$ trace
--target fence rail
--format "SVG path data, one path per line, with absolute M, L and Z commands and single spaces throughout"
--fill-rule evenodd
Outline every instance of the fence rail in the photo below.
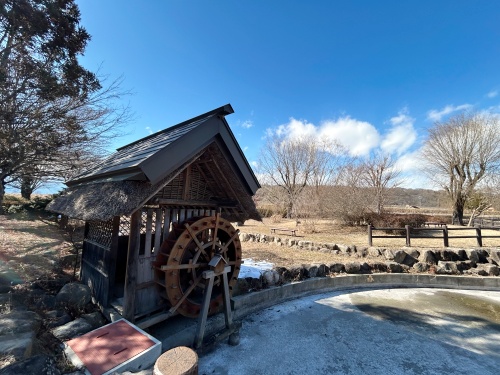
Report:
M 500 238 L 500 235 L 484 235 L 481 230 L 493 230 L 498 231 L 500 226 L 492 226 L 488 227 L 477 225 L 474 227 L 469 227 L 451 228 L 446 225 L 432 228 L 433 227 L 412 227 L 407 225 L 403 228 L 384 227 L 376 228 L 368 224 L 368 245 L 373 247 L 373 238 L 406 238 L 406 246 L 411 246 L 411 239 L 442 239 L 444 247 L 449 247 L 449 239 L 468 239 L 475 238 L 479 247 L 483 247 L 483 239 L 488 238 Z M 386 231 L 404 232 L 404 235 L 373 235 L 374 231 Z M 474 231 L 474 235 L 450 235 L 450 232 L 458 232 L 460 231 Z M 425 232 L 442 232 L 441 236 L 425 234 Z

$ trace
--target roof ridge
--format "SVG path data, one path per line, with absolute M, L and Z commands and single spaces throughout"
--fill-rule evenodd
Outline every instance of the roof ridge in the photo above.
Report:
M 162 130 L 149 135 L 145 137 L 120 147 L 115 150 L 120 151 L 126 148 L 148 139 L 152 138 L 168 131 L 169 132 L 190 123 L 197 121 L 201 119 L 210 117 L 214 115 L 220 115 L 225 116 L 234 113 L 232 106 L 229 103 L 225 105 L 217 108 L 205 113 L 184 121 L 180 123 L 166 128 Z

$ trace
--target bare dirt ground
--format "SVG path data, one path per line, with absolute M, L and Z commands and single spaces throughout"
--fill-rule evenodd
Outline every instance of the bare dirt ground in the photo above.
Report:
M 269 218 L 264 218 L 262 222 L 251 220 L 246 221 L 244 225 L 237 227 L 241 232 L 254 234 L 258 233 L 273 236 L 278 236 L 283 239 L 288 238 L 319 243 L 329 243 L 347 245 L 354 245 L 358 247 L 368 247 L 368 227 L 350 227 L 339 224 L 332 220 L 303 220 L 297 225 L 296 221 L 291 219 L 281 219 L 278 223 Z M 287 266 L 304 263 L 321 263 L 346 261 L 349 257 L 341 254 L 337 255 L 315 251 L 299 250 L 294 247 L 281 246 L 273 243 L 242 242 L 243 257 L 252 259 L 256 261 L 267 261 L 278 266 Z M 450 238 L 454 236 L 475 235 L 474 228 L 466 230 L 450 230 L 449 246 L 455 248 L 477 248 L 477 242 L 476 238 Z M 410 239 L 413 248 L 443 248 L 442 231 L 429 230 L 421 233 L 435 238 Z M 405 248 L 405 238 L 373 238 L 373 246 L 381 248 Z M 483 247 L 496 247 L 500 246 L 500 231 L 483 230 L 483 235 L 498 236 L 499 238 L 487 238 L 483 240 Z M 272 234 L 270 228 L 297 229 L 297 237 L 285 234 Z M 373 235 L 388 235 L 381 231 L 376 231 Z M 460 228 L 457 226 L 447 226 L 451 228 Z
M 49 220 L 46 216 L 31 212 L 0 216 L 0 264 L 4 269 L 7 265 L 23 282 L 52 278 L 57 274 L 65 273 L 72 274 L 73 270 L 72 264 L 74 260 L 74 249 L 63 232 L 53 220 Z

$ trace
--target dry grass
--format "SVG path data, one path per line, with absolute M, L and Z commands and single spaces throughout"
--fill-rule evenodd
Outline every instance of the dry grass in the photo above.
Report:
M 331 220 L 315 220 L 311 223 L 302 221 L 298 226 L 295 220 L 283 219 L 278 223 L 265 218 L 262 222 L 252 220 L 246 221 L 244 225 L 239 227 L 241 232 L 271 235 L 271 228 L 297 229 L 297 237 L 293 237 L 282 234 L 277 235 L 282 238 L 291 238 L 318 243 L 328 243 L 348 245 L 354 245 L 358 247 L 368 247 L 368 238 L 367 227 L 349 227 L 343 226 Z M 306 250 L 300 250 L 294 247 L 282 246 L 272 243 L 242 242 L 243 257 L 258 260 L 266 260 L 278 266 L 286 266 L 304 263 L 327 263 L 350 260 L 356 260 L 351 257 Z M 456 248 L 477 248 L 477 242 L 475 238 L 465 239 L 455 239 L 450 237 L 454 236 L 475 235 L 475 229 L 459 230 L 452 230 L 450 232 L 449 246 Z M 421 232 L 426 235 L 434 235 L 435 238 L 417 239 L 411 238 L 411 245 L 415 248 L 443 248 L 442 231 L 429 231 Z M 405 238 L 373 238 L 374 247 L 385 248 L 405 248 Z M 500 246 L 500 231 L 484 230 L 482 235 L 499 236 L 499 238 L 489 238 L 483 239 L 483 247 L 496 247 Z M 388 235 L 381 231 L 375 231 L 373 235 Z M 455 225 L 448 228 L 460 228 Z M 364 258 L 366 262 L 371 259 Z M 315 231 L 310 231 L 312 226 Z
M 0 264 L 6 265 L 15 272 L 12 276 L 24 281 L 32 281 L 38 279 L 50 278 L 59 266 L 58 260 L 65 256 L 70 255 L 72 250 L 72 245 L 64 239 L 63 233 L 55 223 L 40 219 L 39 217 L 30 213 L 23 213 L 14 215 L 0 215 Z

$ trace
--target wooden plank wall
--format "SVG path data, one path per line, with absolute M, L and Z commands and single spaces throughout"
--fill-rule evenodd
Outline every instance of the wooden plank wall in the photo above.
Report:
M 135 316 L 138 318 L 161 308 L 164 302 L 160 297 L 158 292 L 158 288 L 154 280 L 154 272 L 152 265 L 156 258 L 156 253 L 164 240 L 168 235 L 171 229 L 172 223 L 182 222 L 192 217 L 216 215 L 216 211 L 212 209 L 186 208 L 164 207 L 160 208 L 144 208 L 142 216 L 142 229 L 141 240 L 141 246 L 144 242 L 144 248 L 141 248 L 137 265 L 137 278 L 135 308 Z

